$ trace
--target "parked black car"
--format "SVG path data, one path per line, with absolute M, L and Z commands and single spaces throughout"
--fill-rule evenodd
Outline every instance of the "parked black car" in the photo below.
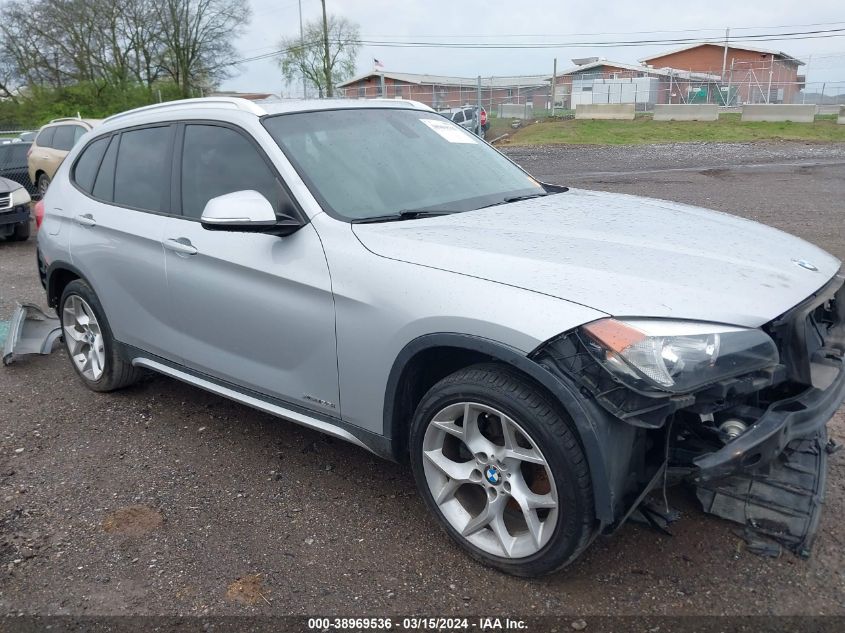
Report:
M 16 181 L 0 177 L 0 237 L 12 241 L 26 241 L 30 235 L 30 195 L 22 185 Z
M 12 180 L 24 186 L 31 195 L 35 192 L 35 188 L 28 175 L 28 170 L 27 153 L 31 146 L 31 142 L 13 142 L 0 145 L 0 177 Z

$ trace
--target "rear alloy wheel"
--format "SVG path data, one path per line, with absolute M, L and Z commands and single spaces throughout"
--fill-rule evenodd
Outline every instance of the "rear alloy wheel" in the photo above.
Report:
M 101 305 L 95 293 L 84 281 L 77 279 L 67 285 L 61 297 L 59 315 L 61 320 L 63 339 L 68 354 L 74 368 L 87 387 L 94 391 L 102 392 L 115 390 L 133 384 L 142 374 L 142 370 L 133 366 L 121 358 Z
M 591 484 L 586 461 L 569 423 L 543 392 L 510 368 L 498 365 L 478 365 L 459 371 L 436 384 L 422 399 L 412 424 L 411 459 L 417 486 L 427 504 L 453 539 L 475 558 L 508 573 L 523 576 L 538 576 L 558 570 L 576 559 L 596 534 Z

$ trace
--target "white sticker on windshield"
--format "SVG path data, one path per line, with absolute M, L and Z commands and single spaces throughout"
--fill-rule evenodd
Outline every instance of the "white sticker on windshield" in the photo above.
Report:
M 476 143 L 477 139 L 473 135 L 459 127 L 445 120 L 440 120 L 427 118 L 423 118 L 419 120 L 426 125 L 450 143 L 462 143 L 469 144 Z

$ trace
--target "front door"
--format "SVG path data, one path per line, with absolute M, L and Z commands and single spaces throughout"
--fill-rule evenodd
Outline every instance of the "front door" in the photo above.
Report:
M 188 367 L 240 386 L 337 417 L 340 413 L 335 334 L 335 315 L 328 267 L 318 235 L 310 223 L 289 237 L 203 229 L 199 219 L 208 199 L 238 190 L 255 190 L 265 195 L 279 212 L 290 199 L 266 156 L 244 131 L 222 124 L 185 124 L 176 159 L 181 177 L 177 202 L 182 208 L 182 219 L 170 218 L 163 240 L 170 296 L 180 332 L 175 350 Z

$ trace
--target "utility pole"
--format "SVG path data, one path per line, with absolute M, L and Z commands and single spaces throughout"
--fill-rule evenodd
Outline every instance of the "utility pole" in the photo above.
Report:
M 551 112 L 551 116 L 553 117 L 555 113 L 556 89 L 557 65 L 557 60 L 558 59 L 554 58 L 553 65 L 553 73 L 551 85 L 551 102 L 550 106 Z
M 302 14 L 302 4 L 301 0 L 299 0 L 299 15 L 300 37 L 300 45 L 301 49 L 300 53 L 304 55 L 304 36 Z M 303 87 L 303 99 L 307 99 L 307 84 L 306 75 L 303 67 L 302 77 Z
M 774 58 L 774 54 L 772 54 L 771 57 L 770 69 L 767 89 L 766 100 L 766 104 L 770 104 L 771 89 L 773 74 Z
M 723 61 L 721 77 L 723 82 L 724 82 L 727 64 L 727 58 L 729 42 L 729 37 L 730 29 L 726 27 L 725 42 L 723 56 Z
M 323 32 L 324 58 L 323 66 L 326 85 L 326 97 L 331 98 L 334 96 L 331 78 L 329 41 L 327 16 L 325 0 L 321 0 L 322 8 Z

